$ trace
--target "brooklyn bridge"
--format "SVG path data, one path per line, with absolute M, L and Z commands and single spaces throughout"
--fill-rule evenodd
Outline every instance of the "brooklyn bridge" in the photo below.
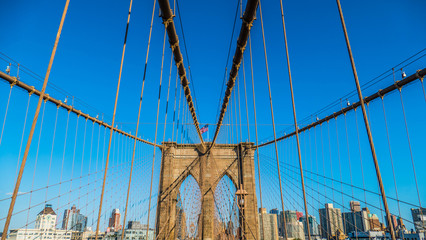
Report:
M 426 40 L 424 11 L 426 3 L 354 3 L 347 1 L 316 2 L 242 0 L 232 1 L 204 2 L 176 0 L 90 2 L 63 0 L 52 3 L 10 2 L 0 9 L 2 33 L 0 44 L 0 162 L 1 169 L 0 214 L 1 240 L 95 240 L 192 239 L 397 240 L 426 240 L 426 211 L 424 207 L 426 175 L 426 95 L 424 83 L 426 72 Z

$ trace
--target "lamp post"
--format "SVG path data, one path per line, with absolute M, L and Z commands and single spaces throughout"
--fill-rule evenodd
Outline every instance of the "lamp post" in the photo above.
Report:
M 238 201 L 237 203 L 239 207 L 240 212 L 239 219 L 240 226 L 239 231 L 240 229 L 240 235 L 241 239 L 246 239 L 245 234 L 245 223 L 244 219 L 245 205 L 245 196 L 247 195 L 247 191 L 245 191 L 242 184 L 240 184 L 240 188 L 236 191 L 237 201 Z

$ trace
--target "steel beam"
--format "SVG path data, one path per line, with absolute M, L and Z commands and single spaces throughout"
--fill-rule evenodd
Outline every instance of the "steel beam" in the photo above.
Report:
M 426 68 L 423 69 L 419 70 L 414 74 L 413 74 L 403 79 L 404 80 L 397 81 L 393 84 L 383 89 L 381 89 L 377 92 L 369 96 L 364 98 L 364 102 L 367 103 L 371 102 L 373 100 L 383 96 L 386 94 L 398 89 L 418 79 L 422 79 L 426 74 Z M 300 133 L 308 130 L 314 127 L 330 120 L 348 112 L 358 107 L 362 104 L 358 101 L 345 108 L 341 109 L 341 110 L 316 121 L 316 122 L 310 124 L 298 130 L 299 134 Z M 294 131 L 279 138 L 275 141 L 280 141 L 293 136 L 297 133 Z M 270 144 L 274 143 L 274 140 L 263 143 L 253 147 L 258 148 L 266 146 Z
M 237 47 L 233 58 L 233 62 L 231 70 L 229 75 L 229 79 L 227 83 L 227 87 L 223 101 L 215 133 L 211 146 L 212 148 L 214 145 L 216 140 L 222 124 L 232 92 L 240 66 L 241 62 L 243 58 L 244 51 L 248 40 L 251 27 L 252 27 L 256 12 L 259 2 L 259 0 L 248 0 L 244 14 L 242 19 L 243 23 L 241 27 L 239 36 L 237 42 Z
M 182 85 L 190 112 L 201 143 L 204 147 L 204 143 L 200 129 L 199 124 L 195 110 L 194 104 L 189 86 L 189 82 L 186 75 L 186 70 L 184 66 L 183 59 L 179 44 L 179 39 L 175 27 L 173 19 L 174 15 L 171 9 L 170 4 L 168 0 L 158 0 L 159 6 L 161 11 L 161 15 L 168 35 L 170 46 L 172 50 L 177 69 L 181 80 L 181 85 Z
M 51 97 L 46 93 L 43 100 L 48 101 L 68 111 L 72 112 L 85 118 L 93 122 L 110 129 L 113 127 L 107 123 L 100 120 L 85 113 L 80 110 L 76 109 L 72 106 L 66 104 L 61 101 Z M 41 92 L 33 87 L 35 86 L 30 86 L 19 80 L 15 77 L 13 77 L 1 71 L 0 72 L 0 77 L 10 84 L 15 85 L 29 92 L 29 93 L 33 93 L 39 97 Z M 121 130 L 114 128 L 114 131 L 125 136 L 156 147 L 161 147 L 163 146 L 148 141 L 135 136 Z

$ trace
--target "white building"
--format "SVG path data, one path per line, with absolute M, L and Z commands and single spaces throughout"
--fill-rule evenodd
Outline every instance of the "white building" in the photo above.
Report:
M 146 237 L 146 227 L 145 227 L 141 229 L 125 229 L 124 236 L 124 240 L 153 240 L 155 239 L 154 234 L 154 229 L 149 228 L 148 235 L 148 239 Z M 103 239 L 104 240 L 114 240 L 121 239 L 122 234 L 122 230 L 118 230 L 120 231 L 106 233 L 106 234 Z
M 38 229 L 55 229 L 56 224 L 56 220 L 57 216 L 53 209 L 51 204 L 46 204 L 44 209 L 37 215 L 36 219 L 35 228 Z
M 37 215 L 35 226 L 35 229 L 26 229 L 24 228 L 20 229 L 16 229 L 10 230 L 9 240 L 71 240 L 71 235 L 72 235 L 71 231 L 59 230 L 55 228 L 56 224 L 56 214 L 52 208 L 52 204 L 46 204 L 44 209 Z
M 71 231 L 51 229 L 17 229 L 15 230 L 11 230 L 9 236 L 8 240 L 71 240 L 71 235 L 72 235 Z

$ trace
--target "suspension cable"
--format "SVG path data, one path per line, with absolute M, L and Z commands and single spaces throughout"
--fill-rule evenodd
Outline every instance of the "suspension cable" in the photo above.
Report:
M 146 57 L 145 61 L 141 92 L 139 103 L 138 114 L 136 128 L 135 135 L 137 138 L 138 134 L 140 120 L 141 110 L 143 98 L 144 88 L 146 76 L 147 67 L 149 54 L 150 45 L 152 33 L 154 14 L 155 12 L 156 0 L 154 0 L 150 27 L 148 40 Z M 131 165 L 131 169 L 129 175 L 129 180 L 127 193 L 125 209 L 125 213 L 123 219 L 123 226 L 125 225 L 126 221 L 128 205 L 128 200 L 129 200 L 131 184 L 133 171 L 134 161 L 136 149 L 136 142 L 137 144 L 136 138 L 133 144 L 133 147 Z M 124 236 L 124 231 L 122 231 L 121 240 L 123 240 Z
M 156 122 L 154 143 L 158 142 L 157 141 L 157 137 L 158 123 L 159 117 L 160 101 L 161 97 L 162 79 L 163 74 L 164 58 L 165 47 L 166 39 L 167 28 L 165 28 L 164 33 L 163 40 L 163 44 L 162 57 L 160 74 L 159 89 L 157 104 Z M 151 177 L 150 186 L 149 203 L 148 210 L 147 223 L 146 236 L 148 236 L 149 230 L 149 221 L 150 217 L 151 203 L 152 189 L 154 172 L 156 148 L 155 147 L 153 151 L 152 166 Z
M 261 6 L 260 0 L 259 2 L 259 13 L 260 17 L 261 27 L 263 42 L 264 57 L 265 59 L 266 73 L 268 86 L 269 95 L 269 99 L 271 115 L 274 138 L 274 141 L 276 160 L 278 175 L 279 184 L 280 190 L 281 203 L 283 211 L 284 212 L 285 211 L 284 204 L 282 188 L 282 182 L 280 168 L 278 149 L 276 138 L 276 132 L 274 116 L 272 100 L 271 85 L 270 83 L 269 70 L 267 58 L 266 43 L 264 31 L 263 20 Z M 286 224 L 283 224 L 284 228 L 285 238 L 286 240 L 288 239 L 287 232 L 287 228 Z M 286 218 L 284 213 L 283 216 L 283 222 L 286 223 Z
M 394 229 L 391 219 L 390 213 L 383 184 L 375 149 L 369 122 L 368 123 L 367 115 L 360 85 L 351 48 L 342 10 L 340 0 L 336 0 L 338 8 L 344 35 L 351 64 L 358 94 L 359 99 L 361 106 L 365 125 L 368 137 L 372 155 L 373 160 L 375 167 L 377 178 L 382 196 L 382 200 L 385 208 L 387 223 L 388 227 L 389 227 L 392 240 L 396 240 Z
M 406 85 L 418 79 L 422 79 L 426 74 L 426 68 L 423 68 L 415 73 L 403 79 L 392 84 L 385 88 L 380 90 L 373 94 L 364 98 L 364 103 L 368 103 L 380 97 L 381 96 L 394 91 L 401 87 Z M 344 108 L 339 111 L 329 115 L 314 122 L 304 127 L 299 129 L 299 134 L 311 128 L 321 124 L 340 115 L 355 109 L 362 105 L 360 101 L 358 101 Z M 281 141 L 296 134 L 294 131 L 293 132 L 285 134 L 277 139 L 277 141 Z M 274 143 L 274 140 L 272 140 L 267 142 L 254 146 L 254 148 L 258 148 L 266 146 Z M 1 71 L 0 74 L 1 76 Z
M 253 103 L 253 109 L 254 115 L 255 131 L 256 145 L 258 145 L 258 137 L 257 118 L 256 109 L 255 92 L 253 64 L 252 51 L 251 41 L 250 32 L 249 34 L 249 43 L 250 63 L 251 76 Z M 262 191 L 261 178 L 260 171 L 259 150 L 260 149 L 256 149 L 257 159 L 257 163 L 258 169 L 257 167 L 259 187 L 260 202 L 261 208 L 263 208 Z M 262 239 L 265 239 L 264 232 L 264 226 L 263 222 L 264 216 L 263 212 L 261 210 L 262 230 Z M 244 61 L 243 63 L 243 69 L 244 67 Z
M 390 142 L 390 140 L 388 128 L 387 119 L 385 107 L 383 97 L 381 98 L 382 102 L 382 106 L 384 119 L 386 132 L 388 146 L 390 159 L 391 163 L 393 178 L 396 196 L 398 208 L 399 217 L 401 217 L 400 203 L 399 198 L 397 186 L 395 171 L 394 166 L 393 157 Z
M 417 195 L 419 203 L 420 208 L 420 212 L 422 215 L 422 207 L 419 189 L 417 178 L 416 170 L 415 167 L 414 158 L 412 150 L 411 142 L 409 134 L 408 125 L 405 110 L 402 94 L 402 88 L 399 88 L 399 93 L 403 116 L 406 133 L 408 146 L 409 148 L 411 162 L 413 170 L 413 175 L 416 187 Z M 422 221 L 422 226 L 424 229 L 424 221 Z
M 213 147 L 215 143 L 226 112 L 227 108 L 232 92 L 236 79 L 243 55 L 247 42 L 249 33 L 254 21 L 256 11 L 259 0 L 248 0 L 244 14 L 242 20 L 243 21 L 237 43 L 237 48 L 233 60 L 233 64 L 231 70 L 229 74 L 229 78 L 226 89 L 221 110 L 217 124 L 215 133 L 211 144 L 207 152 Z
M 2 128 L 0 136 L 0 143 L 1 145 L 4 130 L 7 117 L 9 105 L 12 91 L 14 85 L 11 84 L 10 88 L 7 102 L 6 106 L 5 113 L 3 121 Z
M 172 131 L 172 136 L 171 140 L 173 143 L 174 139 L 174 128 L 176 116 L 176 110 L 177 94 L 178 78 L 178 72 L 176 72 L 176 78 L 175 82 L 176 82 L 175 88 L 174 99 L 173 116 Z
M 17 175 L 20 160 L 22 148 L 26 126 L 27 119 L 29 107 L 32 93 L 30 93 L 28 97 L 26 110 L 25 113 L 23 128 L 21 138 L 17 163 L 15 174 L 15 180 Z M 0 143 L 1 145 L 1 141 Z
M 184 90 L 190 112 L 202 146 L 204 146 L 204 142 L 200 131 L 199 124 L 194 106 L 193 98 L 192 98 L 188 80 L 186 74 L 186 70 L 184 66 L 182 54 L 180 50 L 179 41 L 173 20 L 174 16 L 172 11 L 168 0 L 159 0 L 159 5 L 162 13 L 162 17 L 165 28 L 169 38 L 169 42 L 173 53 L 175 62 L 181 79 L 181 84 Z
M 99 210 L 96 229 L 95 238 L 95 240 L 97 240 L 98 239 L 99 229 L 100 220 L 101 216 L 103 200 L 104 196 L 105 184 L 106 180 L 109 161 L 111 147 L 111 143 L 114 131 L 113 131 L 115 120 L 117 105 L 119 92 L 123 66 L 126 46 L 128 32 L 130 20 L 132 3 L 132 0 L 130 0 L 129 9 L 126 27 L 125 33 L 122 53 L 120 67 L 118 80 L 116 89 L 116 93 L 113 113 L 110 132 L 108 147 L 106 160 L 104 174 L 101 194 L 100 201 Z
M 98 117 L 94 117 L 77 109 L 73 105 L 69 105 L 59 100 L 52 97 L 45 93 L 43 99 L 52 103 L 68 111 L 70 111 L 76 114 L 86 118 L 91 121 L 97 123 L 111 129 L 111 127 L 114 131 L 137 140 L 146 144 L 159 147 L 161 148 L 161 146 L 140 138 L 118 129 L 113 126 L 103 121 L 103 116 L 102 119 L 98 119 Z M 36 95 L 39 96 L 41 95 L 41 91 L 36 89 L 32 86 L 30 86 L 19 80 L 15 77 L 10 76 L 1 71 L 0 72 L 0 77 L 11 84 L 17 85 L 16 86 Z
M 311 236 L 308 218 L 309 217 L 308 213 L 308 209 L 305 190 L 305 186 L 303 172 L 302 158 L 301 153 L 299 137 L 299 131 L 297 121 L 295 104 L 293 88 L 292 77 L 291 73 L 290 60 L 288 48 L 287 36 L 286 32 L 284 16 L 282 0 L 280 0 L 280 5 L 282 22 L 284 37 L 285 46 L 287 62 L 287 66 L 289 78 L 289 82 L 292 102 L 294 125 L 296 137 L 298 154 L 300 170 L 300 174 L 303 193 L 304 204 L 306 217 L 307 219 L 306 223 L 307 229 L 308 240 L 311 240 Z

